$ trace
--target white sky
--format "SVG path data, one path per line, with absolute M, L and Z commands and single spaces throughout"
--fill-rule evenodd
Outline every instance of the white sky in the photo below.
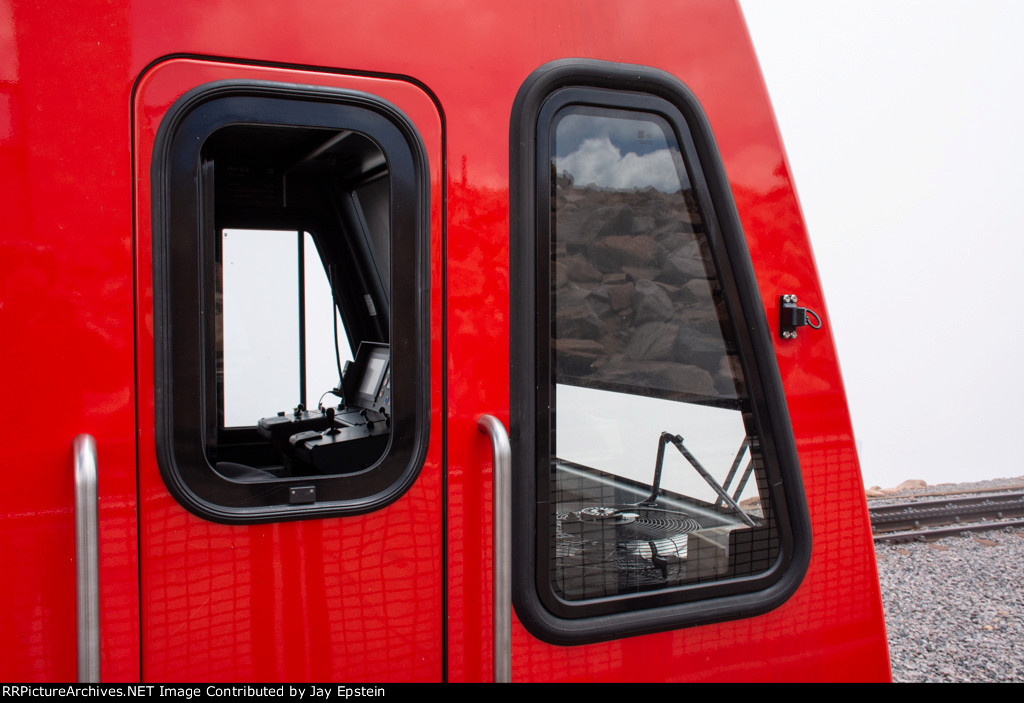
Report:
M 1024 3 L 1019 0 L 741 0 L 778 120 L 817 259 L 844 376 L 866 485 L 890 486 L 910 477 L 933 483 L 1024 475 L 1017 436 L 1024 434 L 1024 373 L 1019 356 L 1024 348 L 1024 236 L 1024 40 Z

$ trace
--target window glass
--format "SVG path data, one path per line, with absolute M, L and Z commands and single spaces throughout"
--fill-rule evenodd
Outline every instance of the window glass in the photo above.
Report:
M 254 426 L 263 415 L 304 404 L 316 406 L 323 393 L 340 385 L 340 370 L 352 356 L 345 329 L 333 300 L 329 279 L 310 232 L 226 229 L 221 232 L 222 267 L 218 319 L 223 335 L 218 367 L 222 375 L 223 427 Z M 340 332 L 336 351 L 333 330 L 336 323 Z M 331 322 L 332 310 L 337 319 Z
M 305 404 L 319 404 L 322 394 L 338 385 L 341 371 L 354 358 L 344 323 L 334 301 L 328 274 L 316 248 L 311 235 L 303 232 L 304 275 L 305 293 L 304 297 L 306 370 Z
M 662 116 L 649 113 L 570 105 L 559 111 L 551 123 L 549 166 L 552 174 L 550 264 L 550 467 L 547 484 L 538 486 L 541 510 L 546 514 L 546 576 L 556 596 L 570 602 L 663 590 L 705 581 L 751 575 L 769 569 L 779 553 L 774 518 L 768 507 L 764 469 L 729 311 L 698 203 L 673 128 Z
M 391 292 L 378 272 L 388 267 L 390 255 L 388 163 L 378 145 L 366 136 L 350 131 L 280 129 L 229 125 L 212 134 L 203 148 L 207 174 L 212 174 L 213 216 L 217 234 L 211 266 L 216 283 L 215 306 L 216 348 L 216 387 L 206 390 L 207 402 L 215 402 L 220 420 L 207 445 L 207 460 L 226 478 L 251 482 L 361 472 L 384 455 L 390 436 L 390 394 L 359 393 L 372 372 L 379 387 L 389 360 L 386 320 Z M 317 219 L 334 218 L 316 238 L 310 231 L 228 227 L 226 223 L 308 219 L 310 207 L 320 209 Z M 355 355 L 337 303 L 359 330 Z M 365 202 L 372 214 L 368 219 L 361 203 Z
M 298 403 L 299 349 L 297 306 L 298 274 L 296 264 L 296 236 L 294 232 L 223 230 L 221 238 L 223 256 L 220 321 L 224 339 L 219 348 L 221 358 L 223 419 L 222 426 L 253 426 L 259 418 L 258 413 Z

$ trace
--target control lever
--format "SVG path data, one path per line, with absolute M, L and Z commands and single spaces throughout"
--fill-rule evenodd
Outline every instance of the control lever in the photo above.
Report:
M 329 428 L 324 434 L 333 435 L 339 434 L 340 430 L 335 424 L 334 420 L 336 412 L 334 408 L 329 407 L 324 411 L 329 424 Z

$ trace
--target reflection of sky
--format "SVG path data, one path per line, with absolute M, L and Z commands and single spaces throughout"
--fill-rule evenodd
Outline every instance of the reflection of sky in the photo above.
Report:
M 672 134 L 658 122 L 651 120 L 629 119 L 581 114 L 568 114 L 558 121 L 554 142 L 555 152 L 554 163 L 558 174 L 569 173 L 577 186 L 592 185 L 600 187 L 628 190 L 652 187 L 662 192 L 671 193 L 681 190 L 680 175 L 683 171 L 679 151 L 674 139 L 668 140 L 665 134 Z

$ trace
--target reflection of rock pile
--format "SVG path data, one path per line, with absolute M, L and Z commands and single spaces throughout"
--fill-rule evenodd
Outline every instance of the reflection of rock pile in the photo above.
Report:
M 668 194 L 651 189 L 624 192 L 585 187 L 558 187 L 556 197 L 553 276 L 555 320 L 556 379 L 561 382 L 610 387 L 639 386 L 701 396 L 736 397 L 740 369 L 735 357 L 728 355 L 719 320 L 728 317 L 702 233 L 701 219 L 689 192 Z

